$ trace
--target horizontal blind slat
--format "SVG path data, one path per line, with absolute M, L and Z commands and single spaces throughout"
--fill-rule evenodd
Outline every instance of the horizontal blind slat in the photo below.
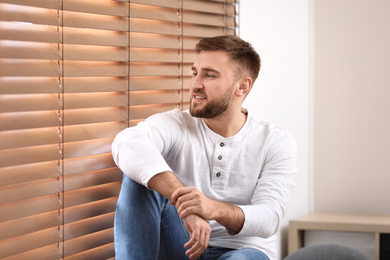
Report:
M 0 214 L 0 221 L 7 221 L 20 218 L 34 215 L 54 210 L 58 210 L 62 208 L 62 203 L 61 201 L 63 196 L 60 194 L 53 194 L 46 196 L 37 198 L 29 199 L 11 203 L 6 203 L 1 206 L 2 214 Z
M 184 89 L 182 93 L 183 97 L 182 100 L 183 98 L 183 102 L 188 103 L 190 102 L 190 93 L 189 89 Z
M 20 184 L 4 186 L 0 190 L 0 203 L 6 203 L 23 200 L 59 193 L 62 191 L 62 181 L 56 178 L 51 179 L 47 179 L 30 182 Z
M 46 162 L 31 164 L 26 164 L 8 167 L 0 167 L 0 183 L 3 185 L 10 185 L 40 180 L 41 179 L 45 179 L 57 177 L 60 177 L 62 173 L 58 161 L 50 161 Z
M 186 50 L 191 50 L 191 51 L 195 50 L 196 44 L 200 41 L 201 37 L 191 36 L 186 36 L 184 37 L 183 38 L 183 49 Z M 192 63 L 194 61 L 193 59 Z
M 144 105 L 157 104 L 180 103 L 182 100 L 182 96 L 181 91 L 132 91 L 132 95 L 130 97 L 130 102 L 131 106 Z
M 134 4 L 130 4 L 130 17 L 135 18 L 148 19 L 155 20 L 168 21 L 181 22 L 181 14 L 178 10 L 177 8 L 166 8 L 154 6 L 146 5 Z
M 25 94 L 60 93 L 61 91 L 61 84 L 62 86 L 61 80 L 57 77 L 0 77 L 0 94 Z
M 52 9 L 60 9 L 61 7 L 61 2 L 59 1 L 38 0 L 23 0 L 23 2 L 22 2 L 19 0 L 1 0 L 2 3 L 7 3 L 25 6 L 40 7 Z
M 10 22 L 6 22 L 0 21 L 0 39 L 6 40 L 23 41 L 38 42 L 57 43 L 61 43 L 62 29 L 56 26 L 52 26 L 35 24 L 30 24 Z
M 167 104 L 147 105 L 142 105 L 134 106 L 130 107 L 130 120 L 143 120 L 150 116 L 154 114 L 172 110 L 179 107 L 177 103 L 173 104 Z
M 181 23 L 179 22 L 160 21 L 143 19 L 134 18 L 130 18 L 131 28 L 130 27 L 130 32 L 152 33 L 159 34 L 175 35 L 179 36 L 182 35 L 182 30 Z
M 50 245 L 36 249 L 27 251 L 22 253 L 13 255 L 8 257 L 2 258 L 2 260 L 29 260 L 33 259 L 46 260 L 60 259 L 62 256 L 62 247 L 63 243 L 62 242 Z
M 118 31 L 127 32 L 129 29 L 129 24 L 128 17 L 113 16 L 107 15 L 94 14 L 82 13 L 67 11 L 63 11 L 63 27 L 70 27 L 92 29 L 98 29 L 103 30 Z
M 221 14 L 234 15 L 235 13 L 234 5 L 232 4 L 226 4 L 225 2 L 194 0 L 187 0 L 183 1 L 183 10 L 189 10 L 193 11 L 214 13 Z
M 180 63 L 182 60 L 182 52 L 179 50 L 160 49 L 140 48 L 131 48 L 130 51 L 130 61 L 133 62 L 152 62 L 173 63 Z
M 192 68 L 192 65 L 193 63 L 196 58 L 197 54 L 194 50 L 187 50 L 183 51 L 183 61 L 184 69 L 186 69 L 189 71 L 184 71 L 185 74 L 190 73 L 191 77 L 192 75 L 192 70 L 188 69 L 187 64 L 190 64 Z
M 14 41 L 0 40 L 0 58 L 17 59 L 40 59 L 44 60 L 46 59 L 53 60 L 57 60 L 61 58 L 61 50 L 58 49 L 58 44 L 52 43 L 42 43 L 26 42 Z
M 130 32 L 130 43 L 131 47 L 151 48 L 170 49 L 180 49 L 182 46 L 182 39 L 181 35 L 166 35 L 155 33 L 132 32 Z
M 111 168 L 116 166 L 115 162 L 113 160 L 112 155 L 109 151 L 109 153 L 95 155 L 75 158 L 71 159 L 68 159 L 64 160 L 63 174 L 66 175 L 74 174 L 91 171 L 104 169 L 107 168 Z
M 8 239 L 11 238 L 23 235 L 58 226 L 62 224 L 62 218 L 57 210 L 49 212 L 17 219 L 4 222 L 0 223 L 0 240 Z
M 148 5 L 155 6 L 165 7 L 176 8 L 181 8 L 181 1 L 175 0 L 167 0 L 163 1 L 159 0 L 130 0 L 131 3 L 135 3 Z
M 0 113 L 0 136 L 2 135 L 1 131 L 18 130 L 49 127 L 53 127 L 61 125 L 61 119 L 57 111 L 40 111 L 36 112 L 22 112 Z M 2 141 L 0 139 L 0 144 Z
M 84 44 L 91 45 L 114 46 L 118 46 L 127 47 L 129 38 L 127 32 L 121 32 L 106 30 L 102 30 L 82 28 L 67 28 L 63 28 L 63 44 Z
M 4 240 L 0 243 L 0 258 L 10 256 L 14 254 L 22 253 L 30 250 L 49 245 L 58 243 L 62 240 L 60 231 L 58 227 L 54 227 L 36 232 L 13 238 L 12 239 Z M 63 226 L 59 226 L 61 230 Z
M 171 89 L 171 90 L 175 89 L 177 90 L 181 89 L 182 84 L 182 80 L 180 76 L 173 76 L 155 77 L 151 76 L 145 77 L 140 77 L 132 76 L 130 79 L 130 89 L 131 91 L 142 90 L 167 90 Z
M 98 76 L 106 77 L 126 77 L 128 74 L 128 64 L 125 62 L 119 62 L 97 61 L 64 61 L 64 77 L 100 77 Z
M 123 106 L 121 107 L 95 108 L 89 109 L 76 109 L 66 110 L 64 113 L 65 123 L 68 127 L 70 125 L 87 124 L 100 123 L 109 122 L 122 121 L 126 121 L 128 116 L 128 111 L 127 107 Z
M 202 38 L 207 37 L 212 37 L 216 35 L 232 35 L 236 34 L 234 28 L 216 27 L 214 27 L 203 25 L 185 24 L 183 27 L 183 35 L 186 36 L 198 37 Z
M 64 89 L 64 93 L 76 93 L 97 92 L 122 92 L 128 90 L 128 81 L 127 77 L 104 77 L 101 76 L 97 77 L 66 77 L 66 86 Z
M 62 107 L 62 102 L 57 94 L 36 94 L 32 95 L 20 94 L 14 95 L 0 95 L 0 112 L 16 112 L 31 111 L 54 110 L 60 110 Z
M 113 182 L 115 183 L 110 183 L 92 187 L 76 190 L 65 192 L 64 195 L 66 197 L 65 204 L 64 203 L 65 208 L 84 204 L 97 201 L 104 200 L 110 198 L 119 196 L 119 190 L 121 183 L 119 182 Z
M 122 172 L 116 167 L 104 169 L 92 172 L 87 172 L 79 174 L 71 175 L 65 177 L 64 182 L 64 191 L 69 191 L 88 187 L 93 186 L 104 184 L 112 182 L 118 182 L 122 180 Z
M 235 23 L 235 20 L 234 16 L 229 16 L 217 14 L 202 13 L 200 14 L 195 12 L 187 11 L 183 13 L 183 22 L 185 23 L 200 24 L 219 27 L 234 27 Z
M 108 138 L 104 139 L 100 139 L 81 141 L 76 142 L 64 143 L 64 159 L 67 159 L 81 157 L 85 156 L 98 155 L 111 152 L 111 144 L 113 140 L 113 138 Z
M 107 244 L 93 248 L 94 249 L 84 250 L 80 252 L 64 258 L 64 260 L 74 260 L 93 259 L 103 259 L 112 260 L 116 259 L 113 257 L 111 257 L 115 255 L 115 248 L 114 243 L 107 243 Z
M 111 107 L 127 106 L 128 97 L 126 92 L 105 92 L 101 93 L 68 93 L 64 94 L 64 108 L 67 109 L 94 108 Z
M 0 20 L 5 21 L 18 22 L 40 24 L 49 25 L 53 25 L 57 26 L 61 25 L 61 20 L 56 9 L 39 8 L 35 7 L 17 5 L 9 4 L 0 4 Z
M 127 122 L 116 122 L 112 123 L 107 123 L 85 124 L 81 125 L 65 126 L 64 133 L 65 131 L 64 138 L 64 142 L 72 142 L 88 140 L 107 138 L 114 137 L 118 132 L 127 127 Z
M 113 243 L 114 241 L 114 235 L 113 228 L 109 229 L 108 229 L 88 235 L 81 237 L 69 240 L 64 241 L 64 251 L 65 259 L 68 257 L 78 253 L 86 251 L 95 248 L 108 244 Z
M 128 9 L 129 11 L 128 3 L 109 0 L 96 0 L 92 1 L 86 0 L 62 0 L 63 4 L 63 10 L 79 12 L 108 15 L 115 16 L 127 17 L 129 14 Z
M 100 46 L 82 45 L 64 45 L 64 51 L 63 56 L 65 60 L 96 61 L 119 61 L 126 62 L 129 56 L 128 49 L 123 47 Z
M 115 212 L 117 200 L 117 197 L 113 197 L 104 199 L 85 204 L 78 205 L 73 207 L 68 207 L 64 209 L 64 224 L 66 224 L 78 221 L 85 219 L 92 218 L 96 216 L 103 215 L 108 213 Z
M 0 164 L 3 167 L 14 166 L 24 164 L 43 162 L 49 161 L 58 160 L 62 159 L 62 155 L 58 145 L 56 143 L 51 145 L 47 145 L 28 147 L 19 148 L 11 149 L 5 149 L 1 150 L 0 157 Z
M 183 77 L 184 79 L 189 78 L 193 77 L 192 76 L 192 62 L 191 64 L 187 63 L 184 63 L 183 66 Z
M 58 127 L 52 127 L 48 128 L 42 128 L 30 129 L 14 131 L 0 131 L 0 149 L 9 149 L 25 147 L 41 145 L 56 144 L 62 142 L 62 138 L 60 135 Z
M 80 221 L 70 223 L 64 225 L 64 239 L 67 240 L 78 238 L 81 238 L 86 235 L 105 230 L 113 228 L 115 212 L 111 212 L 103 215 L 96 216 L 92 218 L 84 219 Z
M 61 72 L 61 65 L 55 60 L 35 60 L 29 59 L 31 60 L 9 59 L 0 59 L 0 76 L 12 77 L 19 76 L 27 76 L 50 77 L 60 77 L 62 73 Z
M 133 62 L 130 66 L 130 75 L 133 76 L 180 76 L 181 74 L 181 67 L 179 64 L 157 63 L 134 62 Z

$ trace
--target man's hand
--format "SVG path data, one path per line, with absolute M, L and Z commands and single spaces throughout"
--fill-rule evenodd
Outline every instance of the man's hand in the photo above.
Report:
M 189 215 L 184 218 L 184 224 L 186 228 L 189 231 L 191 239 L 183 246 L 186 248 L 191 248 L 186 251 L 186 255 L 191 259 L 195 259 L 199 257 L 204 251 L 208 245 L 211 232 L 211 228 L 207 222 L 202 218 L 196 215 Z
M 190 249 L 186 251 L 186 255 L 190 257 L 190 259 L 195 259 L 200 256 L 207 247 L 209 241 L 211 230 L 210 225 L 204 220 L 206 219 L 203 215 L 200 209 L 202 207 L 197 207 L 197 205 L 205 205 L 209 199 L 202 193 L 196 188 L 192 187 L 183 187 L 178 189 L 171 195 L 171 204 L 176 206 L 178 213 L 180 218 L 183 218 L 185 226 L 190 233 L 191 239 L 183 246 L 186 248 L 190 247 Z
M 207 247 L 210 238 L 211 230 L 210 225 L 206 222 L 204 218 L 194 214 L 190 214 L 182 217 L 186 228 L 190 234 L 190 240 L 183 246 L 186 248 L 190 248 L 186 251 L 186 255 L 191 259 L 195 259 L 201 255 Z M 185 187 L 180 181 L 174 174 L 173 172 L 163 172 L 152 177 L 148 183 L 149 188 L 158 192 L 167 198 L 170 198 L 175 191 Z M 176 205 L 175 204 L 171 202 L 172 205 Z
M 196 214 L 206 220 L 214 220 L 225 227 L 229 235 L 233 235 L 238 234 L 244 225 L 245 216 L 241 208 L 235 205 L 210 199 L 195 187 L 180 187 L 173 192 L 171 198 L 171 204 L 176 206 L 180 217 L 185 218 L 190 215 Z
M 214 219 L 213 213 L 214 213 L 216 205 L 216 201 L 210 199 L 201 192 L 195 187 L 183 187 L 178 189 L 171 195 L 171 204 L 176 206 L 178 213 L 180 218 L 184 218 L 189 215 L 195 214 L 201 217 L 206 220 L 210 220 Z

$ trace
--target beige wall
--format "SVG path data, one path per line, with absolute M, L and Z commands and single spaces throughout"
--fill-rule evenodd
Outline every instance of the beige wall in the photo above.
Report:
M 314 211 L 390 214 L 390 99 L 390 14 L 390 0 L 282 0 L 272 1 L 242 0 L 240 4 L 240 34 L 243 38 L 252 42 L 262 57 L 262 70 L 253 90 L 244 104 L 260 116 L 292 131 L 297 139 L 299 151 L 298 172 L 296 176 L 296 184 L 286 216 L 284 226 L 280 233 L 279 248 L 281 257 L 285 255 L 286 237 L 285 232 L 289 219 Z
M 385 214 L 390 214 L 390 22 L 390 0 L 314 0 L 314 111 L 313 170 L 313 205 L 314 211 Z

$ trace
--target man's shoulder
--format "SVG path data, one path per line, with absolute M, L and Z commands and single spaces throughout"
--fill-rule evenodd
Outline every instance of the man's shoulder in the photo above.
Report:
M 250 122 L 252 130 L 255 130 L 260 131 L 269 135 L 291 135 L 291 132 L 287 129 L 280 126 L 270 121 L 265 120 L 255 115 L 251 114 L 250 118 L 251 122 Z
M 150 118 L 166 118 L 170 117 L 172 118 L 183 119 L 191 117 L 191 116 L 188 110 L 181 110 L 180 108 L 176 108 L 174 109 L 162 112 L 156 113 L 150 116 Z
M 176 108 L 171 110 L 154 114 L 150 116 L 146 121 L 153 122 L 160 124 L 171 124 L 175 123 L 180 124 L 190 124 L 195 122 L 196 118 L 192 117 L 189 112 L 188 110 L 182 110 L 178 108 Z

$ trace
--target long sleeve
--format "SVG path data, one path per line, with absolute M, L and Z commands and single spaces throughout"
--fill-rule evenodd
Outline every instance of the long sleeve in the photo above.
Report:
M 181 127 L 180 122 L 178 117 L 179 113 L 175 110 L 170 112 L 160 114 L 149 118 L 144 122 L 139 123 L 137 126 L 128 128 L 119 133 L 115 138 L 112 145 L 112 154 L 115 162 L 122 172 L 135 181 L 147 187 L 148 181 L 155 175 L 162 172 L 172 170 L 164 158 L 163 155 L 168 153 L 178 140 L 180 140 Z
M 295 140 L 289 132 L 283 131 L 271 137 L 267 144 L 267 150 L 262 170 L 251 201 L 251 205 L 240 206 L 244 212 L 245 216 L 244 226 L 239 235 L 254 236 L 258 236 L 263 238 L 267 238 L 273 235 L 278 231 L 285 213 L 285 208 L 289 200 L 292 191 L 294 187 L 294 175 L 296 171 L 296 156 L 297 152 Z

